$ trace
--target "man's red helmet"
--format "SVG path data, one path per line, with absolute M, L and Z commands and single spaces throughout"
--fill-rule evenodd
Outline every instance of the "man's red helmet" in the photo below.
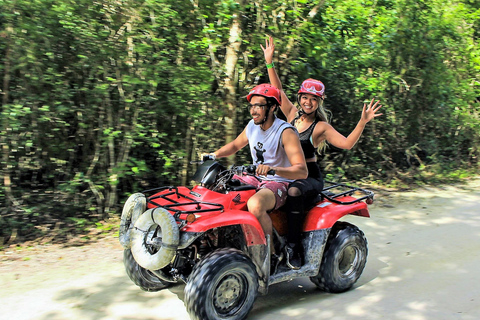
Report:
M 257 95 L 264 96 L 262 97 L 269 98 L 273 98 L 277 101 L 278 105 L 281 105 L 281 96 L 280 91 L 276 87 L 269 84 L 260 84 L 252 89 L 246 97 L 249 103 L 252 97 L 252 96 Z
M 324 90 L 325 92 L 325 87 L 323 83 L 321 81 L 313 79 L 308 79 L 303 82 L 298 94 L 304 93 L 311 94 L 318 96 L 323 99 L 325 97 Z

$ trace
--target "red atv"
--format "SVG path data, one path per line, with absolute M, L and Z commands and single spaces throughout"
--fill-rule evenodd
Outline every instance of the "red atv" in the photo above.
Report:
M 191 319 L 245 319 L 251 309 L 258 293 L 266 294 L 270 285 L 300 277 L 308 277 L 321 290 L 338 293 L 350 289 L 360 276 L 366 264 L 367 252 L 367 241 L 362 231 L 350 223 L 337 221 L 348 214 L 370 217 L 366 203 L 372 203 L 374 194 L 370 191 L 340 184 L 330 183 L 318 197 L 316 205 L 309 210 L 305 220 L 302 238 L 304 263 L 300 269 L 294 271 L 281 263 L 275 268 L 271 268 L 270 241 L 266 237 L 257 219 L 247 211 L 247 201 L 256 191 L 253 186 L 241 183 L 235 176 L 255 171 L 253 167 L 235 166 L 227 169 L 217 162 L 208 159 L 199 167 L 193 179 L 201 184 L 192 188 L 167 186 L 132 194 L 124 205 L 120 227 L 120 241 L 124 248 L 124 262 L 128 277 L 144 291 L 158 291 L 178 283 L 185 283 L 185 304 Z M 285 214 L 277 210 L 270 214 L 274 229 L 274 242 L 276 252 L 282 252 L 287 229 Z

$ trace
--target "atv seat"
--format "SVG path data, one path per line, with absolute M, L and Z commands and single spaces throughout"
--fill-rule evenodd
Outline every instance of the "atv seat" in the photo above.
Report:
M 240 181 L 241 180 L 235 179 L 231 179 L 231 180 L 228 184 L 228 189 L 232 191 L 241 191 L 250 190 L 254 190 L 257 188 L 254 186 L 249 184 L 245 184 Z
M 231 187 L 231 190 L 234 191 L 240 191 L 251 190 L 255 190 L 256 188 L 255 186 L 247 184 L 244 185 L 236 186 Z

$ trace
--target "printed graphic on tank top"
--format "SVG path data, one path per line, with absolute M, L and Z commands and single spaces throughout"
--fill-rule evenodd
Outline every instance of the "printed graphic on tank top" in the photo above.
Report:
M 282 120 L 276 118 L 270 128 L 264 131 L 259 125 L 255 125 L 252 119 L 248 124 L 246 131 L 252 158 L 255 165 L 264 164 L 273 167 L 287 167 L 291 166 L 282 143 L 282 134 L 284 130 L 288 128 L 293 129 L 296 133 L 296 129 L 290 124 Z M 267 179 L 279 181 L 292 181 L 292 180 L 281 177 L 277 175 L 268 175 Z

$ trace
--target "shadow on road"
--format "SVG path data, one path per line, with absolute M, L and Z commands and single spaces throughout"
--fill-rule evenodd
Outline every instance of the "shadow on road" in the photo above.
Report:
M 79 315 L 79 319 L 111 319 L 113 314 L 118 314 L 114 319 L 139 319 L 150 320 L 159 319 L 158 316 L 145 316 L 145 312 L 141 309 L 149 310 L 168 301 L 172 298 L 160 292 L 145 292 L 131 283 L 126 273 L 124 276 L 108 277 L 103 280 L 84 288 L 67 289 L 59 292 L 54 299 L 59 302 L 68 304 L 71 309 L 75 309 L 75 313 Z M 65 315 L 60 311 L 51 311 L 40 318 L 46 320 L 59 319 L 65 319 Z

